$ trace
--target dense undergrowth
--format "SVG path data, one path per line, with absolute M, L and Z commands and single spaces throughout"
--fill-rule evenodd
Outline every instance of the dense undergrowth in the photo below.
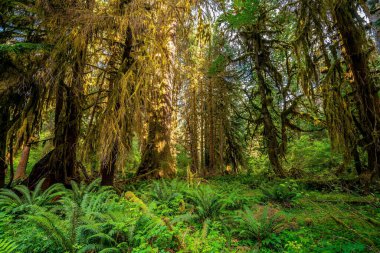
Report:
M 22 186 L 17 186 L 12 190 L 2 189 L 0 197 L 0 252 L 192 252 L 378 252 L 380 248 L 380 203 L 377 195 L 362 196 L 353 192 L 345 193 L 339 187 L 332 191 L 312 191 L 303 183 L 294 180 L 263 182 L 252 177 L 242 176 L 237 177 L 230 176 L 190 183 L 180 180 L 143 182 L 129 186 L 119 193 L 109 187 L 100 187 L 97 180 L 88 185 L 72 183 L 70 191 L 57 183 L 45 191 L 40 188 L 42 181 L 33 192 Z

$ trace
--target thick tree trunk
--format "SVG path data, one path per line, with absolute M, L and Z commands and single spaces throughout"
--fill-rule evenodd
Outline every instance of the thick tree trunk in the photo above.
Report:
M 155 59 L 158 67 L 154 70 L 155 72 L 152 78 L 150 86 L 151 90 L 148 111 L 149 115 L 148 122 L 148 134 L 146 146 L 144 146 L 140 165 L 137 171 L 137 175 L 143 178 L 171 178 L 175 176 L 176 172 L 175 160 L 173 151 L 172 134 L 173 103 L 172 104 L 175 87 L 174 56 L 176 52 L 175 43 L 175 31 L 176 23 L 160 15 L 160 22 L 167 24 L 169 33 L 163 33 L 163 30 L 155 34 L 156 38 L 166 42 L 161 48 L 163 52 L 157 53 Z M 159 7 L 162 13 L 166 12 L 166 3 Z
M 22 180 L 26 178 L 26 169 L 30 153 L 31 145 L 30 143 L 27 143 L 23 148 L 20 160 L 18 166 L 16 170 L 15 177 L 14 179 L 17 180 Z
M 280 150 L 281 149 L 278 143 L 277 136 L 277 130 L 275 126 L 272 118 L 268 109 L 267 100 L 267 94 L 265 88 L 262 83 L 264 80 L 261 74 L 258 74 L 260 80 L 261 78 L 260 84 L 259 90 L 260 88 L 261 106 L 261 111 L 263 119 L 264 125 L 264 138 L 267 145 L 268 153 L 269 160 L 276 175 L 280 177 L 284 177 L 285 175 L 279 157 L 281 153 Z
M 76 168 L 77 168 L 77 162 L 76 158 L 77 154 L 77 148 L 79 137 L 81 116 L 80 95 L 79 90 L 66 86 L 62 81 L 59 85 L 56 99 L 55 122 L 55 126 L 54 149 L 42 158 L 33 168 L 26 182 L 30 187 L 34 187 L 39 180 L 46 177 L 45 184 L 46 188 L 51 184 L 58 183 L 69 184 L 71 180 L 75 180 L 78 176 Z
M 380 174 L 380 138 L 378 133 L 380 132 L 380 102 L 375 83 L 370 73 L 368 48 L 365 47 L 367 40 L 364 27 L 359 22 L 354 19 L 357 15 L 354 2 L 347 0 L 341 0 L 336 3 L 334 10 L 334 15 L 338 30 L 339 30 L 345 51 L 345 58 L 354 76 L 354 81 L 351 85 L 355 93 L 355 99 L 357 106 L 360 129 L 362 135 L 365 143 L 364 148 L 366 150 L 368 158 L 368 166 L 367 170 L 363 169 L 362 174 L 367 178 L 367 174 L 373 173 Z
M 162 108 L 161 112 L 154 112 L 150 119 L 149 124 L 147 143 L 144 149 L 140 165 L 137 171 L 137 175 L 146 178 L 170 178 L 174 177 L 176 173 L 175 166 L 175 162 L 172 155 L 171 145 L 170 112 L 168 107 Z
M 76 167 L 77 168 L 76 162 L 77 151 L 80 129 L 81 114 L 80 99 L 80 93 L 79 89 L 74 87 L 72 88 L 66 87 L 66 96 L 64 97 L 65 105 L 64 111 L 57 110 L 57 121 L 54 141 L 55 151 L 53 156 L 50 161 L 50 165 L 54 170 L 55 177 L 58 182 L 65 183 L 69 183 L 73 179 L 77 177 Z
M 0 188 L 3 188 L 5 185 L 5 181 L 7 165 L 6 160 L 6 144 L 4 136 L 1 136 L 0 134 Z
M 112 91 L 111 96 L 114 96 L 116 98 L 111 113 L 118 113 L 120 109 L 121 94 L 119 93 L 120 85 L 122 85 L 121 80 L 122 76 L 127 73 L 130 69 L 134 61 L 133 57 L 131 56 L 133 45 L 133 36 L 132 31 L 129 26 L 126 31 L 125 38 L 123 54 L 122 53 L 121 62 L 122 62 L 120 66 L 117 74 L 110 79 L 110 84 Z M 120 144 L 117 137 L 113 135 L 114 142 L 111 150 L 110 153 L 105 156 L 101 162 L 101 185 L 105 185 L 112 186 L 114 183 L 115 172 L 117 171 L 117 163 L 119 152 L 119 146 Z M 130 107 L 129 107 L 127 112 L 125 113 L 124 118 L 125 121 L 123 131 L 127 132 L 124 140 L 127 144 L 127 146 L 130 146 L 132 134 L 130 132 L 132 131 L 131 124 L 132 113 Z M 131 94 L 134 92 L 128 92 Z M 118 124 L 120 122 L 115 122 Z
M 352 151 L 352 155 L 354 159 L 354 164 L 357 174 L 360 175 L 362 174 L 362 170 L 363 170 L 360 157 L 359 153 L 356 146 L 355 146 Z

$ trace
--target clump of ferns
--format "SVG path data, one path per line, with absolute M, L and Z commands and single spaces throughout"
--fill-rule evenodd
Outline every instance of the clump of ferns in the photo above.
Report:
M 65 196 L 67 192 L 62 184 L 54 184 L 44 191 L 42 188 L 43 183 L 45 179 L 39 181 L 34 190 L 29 190 L 26 186 L 22 185 L 17 185 L 12 189 L 0 189 L 0 210 L 14 215 L 19 215 L 31 213 L 38 211 L 41 209 L 51 209 L 57 206 L 58 202 L 57 201 L 60 197 Z
M 182 196 L 187 189 L 187 184 L 181 181 L 175 179 L 170 181 L 161 179 L 163 180 L 158 180 L 153 182 L 150 189 L 148 189 L 148 193 L 147 195 L 151 200 L 156 201 L 162 203 L 168 203 L 179 196 Z
M 226 203 L 224 199 L 220 195 L 215 192 L 209 187 L 205 187 L 201 187 L 195 188 L 188 192 L 186 196 L 187 202 L 193 206 L 190 217 L 198 221 L 203 222 L 208 219 L 212 220 L 221 219 L 225 209 Z
M 245 196 L 243 192 L 239 190 L 233 190 L 229 192 L 224 192 L 223 195 L 226 196 L 225 199 L 225 206 L 226 210 L 230 210 L 230 211 L 234 210 L 238 210 L 242 209 L 247 205 L 250 203 L 254 202 L 258 202 L 255 198 L 247 196 Z
M 134 219 L 124 215 L 114 214 L 110 214 L 110 216 L 106 217 L 102 220 L 98 220 L 98 222 L 82 226 L 77 230 L 80 237 L 78 241 L 81 245 L 85 245 L 77 252 L 90 252 L 94 251 L 99 252 L 132 252 L 134 248 L 140 247 L 145 244 L 154 246 L 160 248 L 173 247 L 174 236 L 174 233 L 168 233 L 169 229 L 160 218 L 150 214 L 145 214 L 141 215 L 136 219 Z
M 50 241 L 54 244 L 57 249 L 61 249 L 63 253 L 64 252 L 76 252 L 76 231 L 78 227 L 79 222 L 79 215 L 76 209 L 71 210 L 72 213 L 66 216 L 71 218 L 68 220 L 64 219 L 59 215 L 46 211 L 42 211 L 38 213 L 31 215 L 26 215 L 26 219 L 31 222 L 48 237 Z
M 64 208 L 76 206 L 81 214 L 85 214 L 87 215 L 100 213 L 105 212 L 109 209 L 113 207 L 118 206 L 113 202 L 117 202 L 120 198 L 112 188 L 108 187 L 100 186 L 100 180 L 95 180 L 87 185 L 82 182 L 78 184 L 77 182 L 71 180 L 71 190 L 59 200 Z
M 232 230 L 239 238 L 257 242 L 259 246 L 272 236 L 274 234 L 279 233 L 289 227 L 285 217 L 279 210 L 266 206 L 257 206 L 253 209 L 246 207 L 235 216 L 232 224 L 233 228 Z
M 174 215 L 180 213 L 182 213 L 185 209 L 184 194 L 187 189 L 187 184 L 178 180 L 173 180 L 169 181 L 165 180 L 158 180 L 153 182 L 150 189 L 148 189 L 147 197 L 150 202 L 151 200 L 150 208 L 164 215 Z

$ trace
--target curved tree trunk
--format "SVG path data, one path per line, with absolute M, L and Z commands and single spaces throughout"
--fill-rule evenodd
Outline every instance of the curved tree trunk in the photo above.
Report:
M 264 76 L 264 72 L 263 67 L 268 65 L 268 61 L 270 61 L 267 48 L 265 48 L 264 42 L 261 35 L 259 31 L 260 28 L 256 28 L 258 32 L 253 32 L 251 39 L 252 39 L 252 45 L 248 45 L 250 51 L 254 52 L 254 71 L 256 72 L 259 92 L 261 103 L 261 114 L 263 122 L 264 128 L 264 135 L 263 137 L 266 144 L 268 155 L 269 160 L 273 170 L 277 176 L 281 177 L 285 177 L 285 173 L 280 160 L 281 150 L 277 137 L 277 133 L 278 131 L 275 125 L 271 114 L 268 107 L 272 106 L 273 101 L 271 99 L 270 89 L 267 84 Z
M 58 183 L 69 184 L 71 180 L 75 180 L 78 176 L 76 168 L 77 168 L 77 147 L 79 138 L 81 117 L 80 95 L 80 91 L 81 90 L 66 86 L 61 80 L 56 97 L 55 120 L 55 136 L 53 141 L 54 145 L 54 149 L 42 158 L 39 162 L 35 164 L 26 182 L 29 187 L 34 187 L 41 178 L 46 178 L 44 185 L 47 187 L 51 184 Z

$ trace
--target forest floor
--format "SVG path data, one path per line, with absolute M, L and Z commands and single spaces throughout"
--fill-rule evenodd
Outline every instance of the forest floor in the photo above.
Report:
M 125 186 L 117 193 L 108 188 L 80 185 L 74 186 L 72 190 L 59 193 L 63 197 L 54 204 L 41 201 L 17 203 L 3 202 L 0 193 L 0 201 L 3 206 L 0 216 L 0 253 L 2 239 L 13 242 L 19 252 L 306 252 L 380 252 L 380 202 L 378 194 L 361 195 L 336 185 L 326 190 L 311 189 L 306 183 L 295 180 L 284 180 L 264 181 L 252 176 L 225 176 L 206 180 L 187 180 L 147 181 Z

